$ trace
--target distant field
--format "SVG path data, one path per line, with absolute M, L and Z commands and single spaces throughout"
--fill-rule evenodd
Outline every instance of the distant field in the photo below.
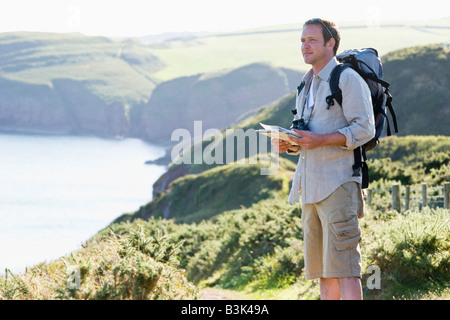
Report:
M 147 100 L 156 83 L 152 78 L 152 73 L 162 67 L 162 63 L 152 54 L 147 46 L 137 41 L 132 40 L 116 41 L 103 37 L 90 37 L 75 33 L 62 34 L 37 32 L 11 32 L 9 33 L 0 33 L 0 77 L 24 83 L 43 84 L 51 86 L 54 79 L 69 79 L 82 83 L 93 93 L 105 100 L 116 100 L 133 103 Z
M 163 81 L 182 76 L 206 72 L 212 72 L 226 68 L 234 68 L 256 62 L 268 62 L 274 65 L 304 71 L 309 69 L 303 62 L 300 52 L 300 36 L 301 24 L 295 24 L 247 30 L 233 33 L 219 33 L 175 40 L 159 44 L 152 45 L 151 52 L 168 66 L 153 74 L 154 78 Z M 340 24 L 342 38 L 340 50 L 354 48 L 373 47 L 377 49 L 381 55 L 394 50 L 406 47 L 434 43 L 450 42 L 450 18 L 432 21 L 406 22 L 392 22 L 382 25 L 378 28 L 368 28 L 365 22 Z

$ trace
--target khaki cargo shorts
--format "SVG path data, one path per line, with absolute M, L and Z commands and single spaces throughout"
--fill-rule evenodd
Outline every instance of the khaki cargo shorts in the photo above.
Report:
M 339 187 L 329 196 L 325 199 L 317 203 L 302 205 L 302 216 L 304 247 L 305 273 L 306 279 L 323 278 L 332 278 L 361 277 L 361 257 L 359 244 L 361 237 L 361 231 L 358 219 L 364 215 L 364 204 L 360 184 L 352 181 L 343 184 Z

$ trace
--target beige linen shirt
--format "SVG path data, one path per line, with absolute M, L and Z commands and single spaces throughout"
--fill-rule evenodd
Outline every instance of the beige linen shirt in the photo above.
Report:
M 343 97 L 342 108 L 337 102 L 327 110 L 326 97 L 331 94 L 328 80 L 332 70 L 338 63 L 334 56 L 328 63 L 315 77 L 312 69 L 304 76 L 305 86 L 301 93 L 297 96 L 296 103 L 297 114 L 293 119 L 300 119 L 312 79 L 314 75 L 314 107 L 304 111 L 304 118 L 312 132 L 323 134 L 338 132 L 342 133 L 346 138 L 346 146 L 327 146 L 309 150 L 303 148 L 298 152 L 289 154 L 300 154 L 289 195 L 288 202 L 295 203 L 300 201 L 300 184 L 301 186 L 301 199 L 303 204 L 319 202 L 327 197 L 342 184 L 349 181 L 355 181 L 361 184 L 361 177 L 352 177 L 354 160 L 353 149 L 362 145 L 372 139 L 375 134 L 375 126 L 370 91 L 364 80 L 353 70 L 348 68 L 342 72 L 339 83 Z

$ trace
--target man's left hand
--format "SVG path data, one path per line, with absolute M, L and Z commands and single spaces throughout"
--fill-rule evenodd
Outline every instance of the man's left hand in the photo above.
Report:
M 292 129 L 303 137 L 299 138 L 290 137 L 290 139 L 305 149 L 316 149 L 316 148 L 330 145 L 341 146 L 345 146 L 346 141 L 346 137 L 342 134 L 338 132 L 327 134 L 320 134 L 309 131 L 305 131 L 294 129 Z
M 294 129 L 293 129 L 295 132 L 302 136 L 302 138 L 298 138 L 290 137 L 291 140 L 299 145 L 303 148 L 308 149 L 314 149 L 323 146 L 324 140 L 323 138 L 324 136 L 320 134 L 314 133 L 310 131 L 305 131 Z

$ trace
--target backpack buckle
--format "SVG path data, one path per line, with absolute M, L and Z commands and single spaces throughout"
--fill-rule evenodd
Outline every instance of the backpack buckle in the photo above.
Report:
M 328 105 L 326 109 L 329 110 L 330 107 L 334 105 L 334 100 L 332 95 L 326 97 L 326 101 L 327 105 Z
M 355 168 L 354 167 L 352 176 L 355 177 L 361 176 L 360 169 L 361 168 Z

